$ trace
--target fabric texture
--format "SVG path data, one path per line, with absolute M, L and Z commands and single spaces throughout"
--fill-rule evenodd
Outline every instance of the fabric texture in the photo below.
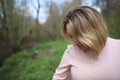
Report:
M 65 51 L 58 67 L 57 67 L 52 80 L 68 80 L 68 75 L 70 75 L 71 79 L 69 80 L 120 80 L 120 40 L 115 39 L 111 38 L 108 38 L 106 42 L 106 44 L 102 51 L 101 50 L 100 54 L 96 60 L 92 58 L 92 54 L 95 53 L 91 50 L 89 50 L 85 52 L 81 50 L 80 49 L 80 48 L 74 45 L 69 45 Z

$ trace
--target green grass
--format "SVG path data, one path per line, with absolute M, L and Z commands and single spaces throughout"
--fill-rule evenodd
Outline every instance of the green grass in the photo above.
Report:
M 0 73 L 0 80 L 51 80 L 54 72 L 59 63 L 60 60 L 64 52 L 64 51 L 69 43 L 68 41 L 64 41 L 56 40 L 58 41 L 49 42 L 36 45 L 34 48 L 24 51 L 21 52 L 17 54 L 15 54 L 11 57 L 7 59 L 2 67 L 1 66 Z M 31 56 L 36 50 L 37 50 L 41 51 L 40 52 L 33 60 Z

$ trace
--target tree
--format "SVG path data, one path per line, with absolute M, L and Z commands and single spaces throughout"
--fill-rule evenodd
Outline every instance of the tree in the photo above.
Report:
M 79 5 L 80 5 L 80 0 L 74 0 L 71 2 L 67 1 L 65 2 L 61 5 L 56 4 L 54 1 L 51 1 L 48 6 L 49 6 L 48 9 L 49 10 L 48 13 L 49 15 L 45 24 L 46 25 L 44 25 L 47 30 L 53 35 L 55 39 L 61 39 L 61 29 L 63 16 L 65 15 L 66 11 L 67 11 L 74 6 Z
M 120 24 L 120 20 L 119 16 L 120 12 L 120 5 L 119 0 L 96 0 L 95 2 L 95 6 L 97 6 L 101 8 L 103 16 L 104 16 L 108 24 L 107 24 L 109 29 L 110 35 L 111 37 L 120 38 L 120 32 L 119 34 L 120 30 L 120 27 L 119 29 Z
M 18 51 L 22 50 L 21 43 L 23 35 L 26 34 L 27 34 L 28 27 L 31 24 L 26 21 L 30 19 L 26 19 L 30 16 L 26 16 L 27 13 L 26 0 L 19 1 L 17 0 L 0 0 L 0 23 L 1 21 L 0 26 L 1 24 L 0 33 L 0 52 L 1 50 L 0 55 L 0 63 L 3 62 L 4 59 L 10 56 L 14 53 L 18 52 Z
M 61 15 L 60 17 L 60 11 L 58 6 L 55 2 L 51 2 L 49 6 L 49 15 L 45 24 L 45 28 L 50 32 L 48 33 L 51 33 L 54 39 L 55 39 L 59 38 L 60 34 L 60 30 L 59 32 L 60 28 L 61 18 L 60 19 Z
M 38 41 L 40 37 L 41 38 L 42 38 L 42 34 L 40 34 L 43 30 L 53 41 L 54 39 L 54 38 L 50 32 L 43 27 L 42 26 L 40 23 L 39 19 L 39 15 L 41 6 L 40 4 L 40 0 L 36 0 L 37 4 L 36 6 L 33 4 L 32 4 L 34 8 L 36 11 L 36 23 L 38 27 L 38 29 L 36 30 L 38 33 Z M 32 1 L 31 3 L 33 3 Z

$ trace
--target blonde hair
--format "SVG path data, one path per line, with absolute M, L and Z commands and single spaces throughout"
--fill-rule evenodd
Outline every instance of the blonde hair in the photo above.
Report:
M 88 6 L 79 6 L 77 7 L 76 7 L 70 10 L 66 15 L 63 21 L 63 25 L 62 29 L 63 33 L 64 36 L 68 36 L 67 35 L 66 25 L 71 22 L 72 24 L 72 30 L 75 40 L 76 40 L 83 46 L 88 46 L 88 47 L 96 52 L 96 56 L 94 57 L 97 57 L 98 56 L 100 52 L 103 48 L 104 47 L 108 36 L 108 32 L 107 27 L 103 18 L 101 14 L 94 9 Z

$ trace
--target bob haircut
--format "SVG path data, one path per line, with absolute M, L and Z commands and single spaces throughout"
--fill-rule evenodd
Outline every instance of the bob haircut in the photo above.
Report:
M 96 53 L 94 57 L 96 58 L 99 54 L 101 50 L 102 50 L 105 45 L 108 35 L 108 32 L 106 24 L 102 16 L 98 11 L 91 7 L 87 6 L 78 6 L 74 8 L 69 11 L 68 12 L 65 17 L 64 16 L 62 30 L 63 36 L 67 37 L 67 30 L 66 26 L 67 24 L 72 23 L 72 31 L 74 40 L 79 42 L 80 45 L 89 47 L 91 49 Z

